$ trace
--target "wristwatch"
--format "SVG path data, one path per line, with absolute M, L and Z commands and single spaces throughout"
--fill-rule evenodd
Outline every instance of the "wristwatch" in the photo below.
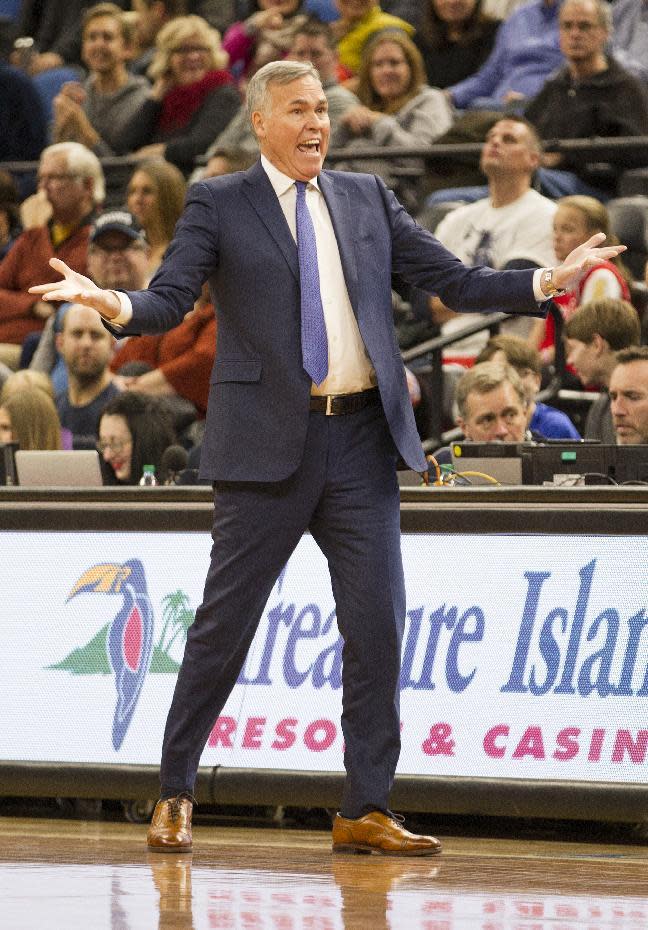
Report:
M 540 287 L 542 291 L 547 298 L 551 298 L 555 296 L 559 296 L 566 293 L 565 289 L 561 289 L 556 286 L 553 280 L 553 269 L 549 268 L 542 271 L 540 279 Z

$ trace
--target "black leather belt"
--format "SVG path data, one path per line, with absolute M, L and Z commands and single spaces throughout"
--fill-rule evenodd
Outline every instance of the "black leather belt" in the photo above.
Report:
M 327 415 L 344 415 L 358 412 L 365 407 L 380 400 L 379 388 L 375 387 L 361 392 L 355 393 L 335 395 L 310 395 L 310 411 L 325 413 Z

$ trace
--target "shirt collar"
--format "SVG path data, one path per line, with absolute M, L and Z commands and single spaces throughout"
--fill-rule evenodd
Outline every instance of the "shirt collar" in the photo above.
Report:
M 295 183 L 295 179 L 289 177 L 279 170 L 266 156 L 262 154 L 261 159 L 262 166 L 266 173 L 277 196 L 280 197 L 288 191 Z M 317 189 L 319 188 L 317 175 L 308 182 Z

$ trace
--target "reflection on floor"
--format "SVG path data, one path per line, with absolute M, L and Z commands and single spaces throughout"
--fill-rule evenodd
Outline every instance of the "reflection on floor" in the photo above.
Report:
M 444 853 L 433 860 L 331 855 L 327 832 L 211 826 L 196 827 L 193 856 L 148 854 L 143 846 L 144 827 L 129 824 L 0 817 L 0 925 L 7 930 L 250 930 L 484 930 L 646 930 L 648 926 L 648 846 L 577 842 L 444 836 Z

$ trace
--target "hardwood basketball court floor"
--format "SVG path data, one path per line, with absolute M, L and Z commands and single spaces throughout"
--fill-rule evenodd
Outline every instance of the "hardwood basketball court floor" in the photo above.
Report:
M 331 855 L 329 831 L 206 824 L 195 827 L 193 855 L 148 854 L 144 845 L 145 827 L 128 823 L 87 821 L 31 817 L 0 816 L 0 927 L 4 930 L 303 930 L 617 930 L 648 930 L 648 846 L 596 836 L 592 840 L 536 837 L 518 833 L 512 820 L 510 836 L 473 836 L 439 832 L 445 848 L 442 855 L 426 859 Z

